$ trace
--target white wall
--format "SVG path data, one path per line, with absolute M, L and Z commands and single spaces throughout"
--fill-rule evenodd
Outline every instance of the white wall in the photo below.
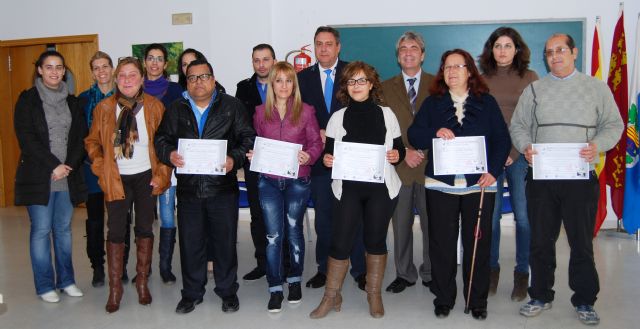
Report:
M 588 68 L 591 58 L 590 51 L 596 15 L 601 15 L 604 66 L 608 68 L 613 31 L 619 12 L 618 0 L 562 0 L 512 1 L 488 0 L 480 1 L 458 0 L 437 1 L 431 0 L 350 0 L 295 1 L 291 0 L 248 0 L 226 1 L 184 0 L 164 1 L 112 0 L 107 2 L 91 0 L 62 0 L 56 4 L 35 0 L 3 1 L 0 16 L 0 40 L 83 34 L 99 34 L 100 48 L 115 58 L 130 54 L 130 44 L 157 42 L 183 41 L 185 48 L 190 47 L 203 51 L 213 64 L 217 79 L 222 82 L 231 94 L 235 94 L 235 83 L 252 74 L 250 59 L 251 48 L 258 43 L 267 42 L 274 46 L 278 58 L 282 60 L 287 52 L 313 42 L 313 33 L 318 25 L 416 23 L 514 20 L 533 19 L 587 18 L 586 32 L 588 49 L 582 49 Z M 625 4 L 625 25 L 629 73 L 633 67 L 633 58 L 640 1 L 627 0 Z M 171 13 L 193 12 L 193 25 L 171 26 Z

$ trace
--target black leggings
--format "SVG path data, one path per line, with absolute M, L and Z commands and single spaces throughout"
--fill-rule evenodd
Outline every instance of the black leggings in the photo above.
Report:
M 156 205 L 156 197 L 152 195 L 152 187 L 150 184 L 152 176 L 151 169 L 141 173 L 130 175 L 121 175 L 122 182 L 125 194 L 125 199 L 112 201 L 106 203 L 108 217 L 107 226 L 108 230 L 107 237 L 107 241 L 114 243 L 124 243 L 128 224 L 127 220 L 129 211 L 133 203 L 135 214 L 135 224 L 134 228 L 135 236 L 144 238 L 153 237 L 152 227 L 154 219 L 154 209 Z
M 340 200 L 334 199 L 334 213 L 332 225 L 332 238 L 330 256 L 339 260 L 348 259 L 359 227 L 363 226 L 363 239 L 366 252 L 375 255 L 382 255 L 387 253 L 386 238 L 391 217 L 397 203 L 397 198 L 390 199 L 386 184 L 348 181 L 342 181 L 342 195 Z

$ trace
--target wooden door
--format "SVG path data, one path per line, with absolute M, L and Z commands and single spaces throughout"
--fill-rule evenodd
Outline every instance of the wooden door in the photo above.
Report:
M 92 73 L 89 64 L 89 60 L 98 49 L 97 44 L 90 42 L 81 42 L 77 43 L 68 43 L 56 44 L 56 50 L 64 56 L 66 65 L 71 72 L 72 72 L 75 79 L 75 95 L 79 95 L 83 91 L 89 88 L 93 82 Z

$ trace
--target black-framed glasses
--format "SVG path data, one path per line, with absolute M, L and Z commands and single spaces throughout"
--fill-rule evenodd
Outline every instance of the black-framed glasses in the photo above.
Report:
M 191 83 L 194 83 L 199 79 L 203 82 L 209 81 L 213 76 L 213 74 L 201 74 L 199 75 L 190 75 L 186 77 L 187 81 Z
M 443 66 L 443 71 L 458 70 L 467 67 L 467 65 L 465 64 L 453 64 L 455 65 L 451 65 Z
M 571 49 L 567 47 L 558 47 L 554 49 L 547 49 L 544 51 L 544 55 L 547 57 L 552 57 L 555 55 L 563 55 L 567 53 L 571 52 Z
M 348 79 L 347 81 L 347 85 L 349 86 L 353 86 L 357 84 L 360 85 L 366 85 L 369 80 L 365 78 L 360 78 L 358 79 Z

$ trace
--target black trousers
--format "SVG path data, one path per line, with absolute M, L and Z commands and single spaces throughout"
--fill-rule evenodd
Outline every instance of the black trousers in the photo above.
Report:
M 555 245 L 560 232 L 561 224 L 564 226 L 570 248 L 569 269 L 569 286 L 574 292 L 570 300 L 574 306 L 585 305 L 594 305 L 599 291 L 599 280 L 594 260 L 592 243 L 599 192 L 599 186 L 595 173 L 591 173 L 588 180 L 532 180 L 532 172 L 530 168 L 527 178 L 526 192 L 531 233 L 531 252 L 530 256 L 531 276 L 531 285 L 528 292 L 531 298 L 547 302 L 554 301 L 554 274 L 556 267 L 556 254 Z
M 361 226 L 365 251 L 373 255 L 382 255 L 387 253 L 386 240 L 389 224 L 397 202 L 397 198 L 390 199 L 388 190 L 385 184 L 363 182 L 343 181 L 341 200 L 334 198 L 334 218 L 332 228 L 332 234 L 330 256 L 336 259 L 343 260 L 349 258 Z
M 87 237 L 86 251 L 92 266 L 95 269 L 99 269 L 103 268 L 105 251 L 104 242 L 104 193 L 102 192 L 88 194 L 86 203 L 87 217 L 86 231 Z
M 244 174 L 251 217 L 250 228 L 251 237 L 255 248 L 254 256 L 257 261 L 257 267 L 265 271 L 266 271 L 266 235 L 264 219 L 262 214 L 262 210 L 260 206 L 260 202 L 258 188 L 258 183 L 259 173 L 248 170 L 251 164 L 247 162 L 244 166 Z
M 203 297 L 207 280 L 207 241 L 213 246 L 214 278 L 216 286 L 214 292 L 222 298 L 236 294 L 239 287 L 237 280 L 237 252 L 236 248 L 238 217 L 238 191 L 235 192 L 225 192 L 214 197 L 204 198 L 185 198 L 178 196 L 177 214 L 182 276 L 183 283 L 182 296 L 193 300 Z
M 463 254 L 463 294 L 466 301 L 473 253 L 475 227 L 477 223 L 480 198 L 480 193 L 472 193 L 464 195 L 457 195 L 426 189 L 427 209 L 429 221 L 429 247 L 432 270 L 432 284 L 430 290 L 435 296 L 434 305 L 441 305 L 454 308 L 457 291 L 456 281 L 457 265 L 457 247 L 458 235 L 461 227 Z M 489 261 L 491 241 L 491 227 L 495 193 L 485 192 L 482 208 L 482 214 L 480 224 L 480 236 L 477 247 L 476 254 L 472 287 L 469 303 L 470 308 L 486 308 L 489 284 L 489 274 L 490 270 Z
M 125 195 L 125 199 L 112 201 L 106 203 L 108 217 L 107 226 L 108 230 L 107 237 L 107 241 L 114 243 L 124 243 L 128 224 L 127 219 L 127 215 L 133 203 L 135 211 L 135 221 L 134 232 L 136 237 L 148 238 L 153 237 L 153 232 L 152 227 L 154 219 L 154 210 L 156 206 L 156 197 L 152 195 L 152 187 L 150 184 L 152 176 L 151 169 L 141 173 L 130 175 L 121 175 L 121 179 L 124 189 Z

